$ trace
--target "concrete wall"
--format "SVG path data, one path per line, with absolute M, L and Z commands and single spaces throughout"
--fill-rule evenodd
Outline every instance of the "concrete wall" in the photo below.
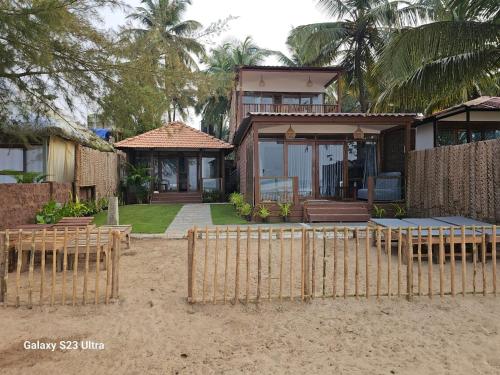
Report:
M 35 214 L 46 203 L 52 198 L 58 202 L 64 203 L 69 200 L 72 189 L 72 183 L 43 183 L 41 184 L 0 184 L 0 230 L 14 227 L 20 224 L 26 224 L 35 223 Z
M 434 147 L 434 137 L 433 124 L 429 123 L 416 127 L 415 150 L 422 150 L 432 148 Z

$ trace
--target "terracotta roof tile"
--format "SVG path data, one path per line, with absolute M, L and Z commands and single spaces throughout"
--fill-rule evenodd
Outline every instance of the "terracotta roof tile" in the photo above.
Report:
M 226 142 L 200 131 L 180 122 L 172 122 L 158 128 L 136 136 L 115 143 L 115 147 L 120 148 L 177 148 L 216 149 L 231 149 L 233 146 Z

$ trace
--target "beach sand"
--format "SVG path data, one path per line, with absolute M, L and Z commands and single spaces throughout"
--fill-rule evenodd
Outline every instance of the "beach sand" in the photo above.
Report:
M 121 261 L 120 302 L 108 305 L 36 307 L 0 308 L 0 374 L 181 374 L 258 373 L 419 374 L 500 374 L 500 298 L 491 296 L 444 297 L 442 301 L 436 295 L 431 302 L 427 297 L 416 297 L 412 303 L 398 297 L 365 300 L 352 298 L 317 298 L 308 303 L 286 301 L 244 305 L 186 304 L 187 286 L 186 240 L 135 240 L 131 249 L 124 251 Z M 24 350 L 24 340 L 36 341 L 87 340 L 104 343 L 105 350 Z

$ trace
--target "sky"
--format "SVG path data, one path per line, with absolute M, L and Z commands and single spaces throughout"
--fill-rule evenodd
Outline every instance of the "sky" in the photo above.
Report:
M 286 40 L 291 28 L 305 24 L 329 21 L 327 14 L 318 7 L 315 0 L 192 0 L 192 4 L 187 10 L 185 18 L 199 21 L 205 26 L 229 16 L 236 17 L 228 24 L 228 30 L 210 40 L 209 48 L 229 39 L 243 39 L 250 35 L 259 47 L 286 52 Z M 112 11 L 108 10 L 103 12 L 104 27 L 116 29 L 125 23 L 127 11 L 116 10 Z M 199 123 L 200 119 L 193 115 L 187 121 L 190 125 L 199 129 Z M 140 0 L 126 0 L 125 3 L 132 7 L 140 6 Z M 265 64 L 276 65 L 277 61 L 271 58 Z

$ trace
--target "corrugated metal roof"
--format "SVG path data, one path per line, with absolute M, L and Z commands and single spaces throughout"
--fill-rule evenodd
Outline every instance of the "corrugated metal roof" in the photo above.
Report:
M 233 146 L 226 142 L 200 131 L 180 122 L 172 122 L 158 128 L 136 136 L 115 143 L 115 147 L 120 148 L 177 148 L 190 149 L 231 149 Z

